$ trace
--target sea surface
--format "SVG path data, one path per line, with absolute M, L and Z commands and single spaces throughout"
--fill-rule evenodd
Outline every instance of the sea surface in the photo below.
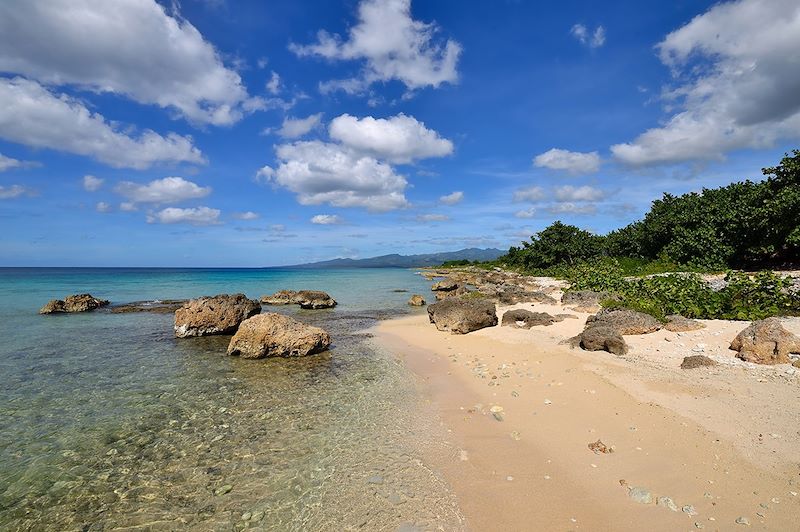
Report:
M 0 530 L 403 530 L 459 530 L 463 521 L 449 486 L 431 466 L 427 457 L 451 452 L 436 416 L 420 397 L 416 382 L 401 362 L 375 344 L 366 330 L 379 320 L 414 311 L 405 304 L 412 292 L 430 296 L 429 283 L 412 270 L 138 269 L 90 269 L 0 268 Z M 115 304 L 242 292 L 254 299 L 281 289 L 316 289 L 328 291 L 340 304 L 333 310 L 304 311 L 294 307 L 263 307 L 327 329 L 335 342 L 328 353 L 299 359 L 244 360 L 224 355 L 230 336 L 174 339 L 171 314 L 95 312 L 44 316 L 36 313 L 48 300 L 86 292 Z

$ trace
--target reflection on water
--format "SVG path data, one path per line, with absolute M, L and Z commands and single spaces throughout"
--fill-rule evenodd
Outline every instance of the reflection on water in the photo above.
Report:
M 22 330 L 0 360 L 5 397 L 0 406 L 0 530 L 173 530 L 180 527 L 201 530 L 261 529 L 266 530 L 459 530 L 463 521 L 447 484 L 420 459 L 430 453 L 450 452 L 435 416 L 419 401 L 414 383 L 402 365 L 375 347 L 363 332 L 379 312 L 300 312 L 284 309 L 303 320 L 327 328 L 336 342 L 332 352 L 302 359 L 250 361 L 224 356 L 228 337 L 176 340 L 171 333 L 171 315 L 99 313 L 42 318 L 47 329 Z

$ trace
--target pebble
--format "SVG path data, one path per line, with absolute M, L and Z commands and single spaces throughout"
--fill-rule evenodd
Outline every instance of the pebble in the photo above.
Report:
M 231 492 L 233 487 L 232 485 L 224 485 L 214 491 L 215 495 L 224 495 Z
M 493 412 L 492 415 L 497 421 L 503 421 L 504 419 L 503 414 L 500 412 Z
M 552 401 L 548 399 L 545 399 L 544 402 L 544 404 L 548 405 L 552 404 Z
M 699 522 L 695 522 L 694 526 L 698 529 L 704 529 L 705 527 L 706 526 Z
M 260 521 L 264 516 L 264 512 L 262 511 L 258 511 L 253 513 L 251 517 L 251 521 Z
M 630 498 L 639 503 L 644 504 L 652 504 L 652 495 L 650 491 L 645 488 L 641 487 L 631 487 L 629 490 L 629 494 Z
M 368 483 L 373 484 L 383 484 L 384 480 L 382 476 L 376 475 L 372 475 L 374 476 L 370 476 L 367 480 Z
M 506 479 L 508 481 L 513 481 L 514 479 L 514 477 L 512 476 L 507 476 Z
M 495 413 L 503 412 L 504 408 L 498 405 L 497 405 L 490 407 L 490 412 Z
M 518 441 L 521 439 L 521 436 L 519 432 L 517 431 L 512 431 L 510 435 L 513 440 Z
M 242 514 L 242 520 L 249 521 L 252 517 L 252 513 L 250 512 L 246 512 Z
M 741 516 L 734 521 L 738 524 L 746 526 L 750 526 L 750 520 L 745 517 Z
M 681 508 L 682 511 L 690 516 L 698 515 L 697 514 L 697 512 L 693 505 L 686 505 Z

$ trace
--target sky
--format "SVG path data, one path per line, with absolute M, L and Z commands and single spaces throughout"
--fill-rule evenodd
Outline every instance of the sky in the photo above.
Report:
M 451 251 L 467 247 L 509 248 L 557 220 L 602 234 L 641 218 L 664 192 L 678 194 L 760 177 L 762 167 L 775 165 L 800 140 L 800 4 L 797 0 L 542 2 L 518 0 L 180 0 L 5 0 L 0 3 L 0 266 L 117 266 L 254 267 L 294 264 L 334 258 Z

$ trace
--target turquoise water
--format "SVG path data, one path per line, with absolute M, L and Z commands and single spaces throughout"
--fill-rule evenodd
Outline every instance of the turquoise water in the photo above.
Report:
M 364 331 L 379 319 L 411 311 L 405 303 L 412 292 L 430 295 L 428 282 L 408 270 L 330 270 L 0 269 L 0 390 L 0 529 L 19 530 L 243 530 L 451 530 L 461 528 L 461 517 L 448 486 L 425 460 L 433 452 L 449 452 L 434 414 L 426 409 L 408 372 L 392 355 L 382 352 Z M 118 303 L 242 292 L 253 298 L 282 289 L 318 289 L 327 291 L 341 304 L 333 310 L 303 311 L 293 307 L 265 307 L 326 328 L 335 342 L 331 352 L 303 359 L 248 361 L 224 355 L 229 337 L 174 339 L 171 314 L 95 312 L 41 317 L 36 311 L 50 299 L 83 292 Z

